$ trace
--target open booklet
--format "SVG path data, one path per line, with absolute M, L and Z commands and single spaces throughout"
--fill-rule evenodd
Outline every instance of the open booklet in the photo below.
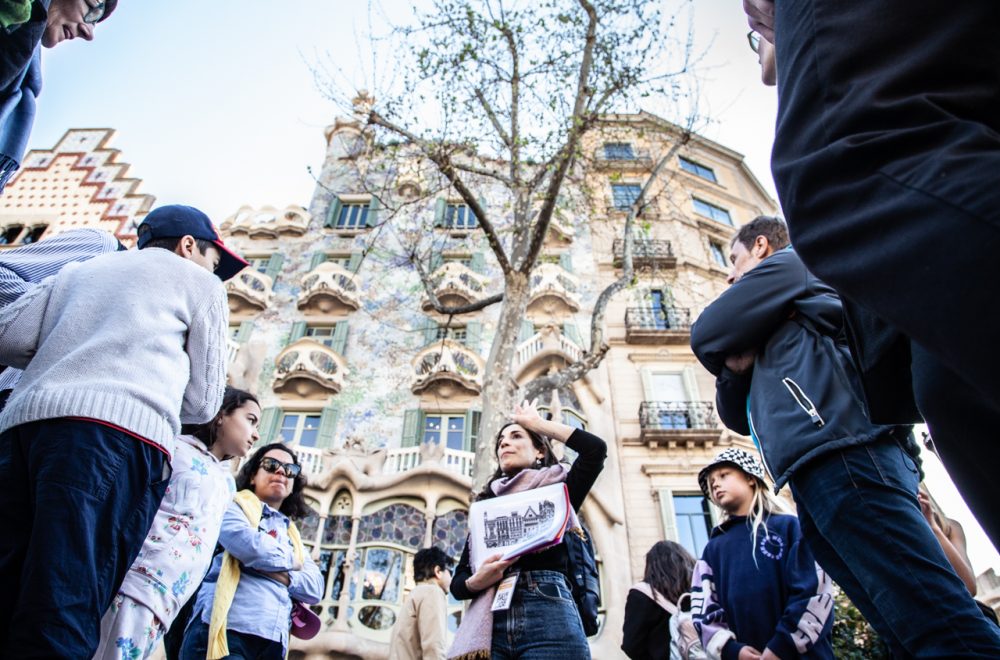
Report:
M 565 482 L 476 502 L 471 505 L 469 513 L 470 563 L 474 572 L 485 559 L 498 553 L 502 553 L 502 559 L 507 560 L 556 545 L 561 542 L 570 518 L 571 506 Z

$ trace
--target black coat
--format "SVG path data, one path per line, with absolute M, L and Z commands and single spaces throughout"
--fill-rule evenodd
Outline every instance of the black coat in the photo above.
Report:
M 671 641 L 669 625 L 671 615 L 647 596 L 635 589 L 630 589 L 625 606 L 622 649 L 631 660 L 668 660 L 670 656 L 670 645 Z

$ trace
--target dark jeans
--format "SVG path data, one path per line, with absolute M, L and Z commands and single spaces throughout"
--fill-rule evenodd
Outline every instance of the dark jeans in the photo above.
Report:
M 284 660 L 285 654 L 281 643 L 250 634 L 242 633 L 229 630 L 226 635 L 230 654 L 224 657 L 230 660 Z M 207 645 L 209 629 L 208 625 L 203 622 L 200 613 L 196 613 L 192 619 L 185 633 L 180 655 L 180 660 L 204 660 L 207 655 Z
M 494 613 L 492 633 L 492 660 L 585 660 L 591 657 L 582 623 L 565 576 L 557 571 L 538 570 L 525 572 L 520 576 L 509 610 Z
M 96 423 L 63 419 L 54 419 L 21 425 L 0 434 L 0 507 L 5 517 L 4 533 L 0 535 L 0 633 L 0 658 L 90 658 L 96 650 L 100 636 L 100 621 L 143 542 L 167 487 L 170 465 L 162 452 L 124 433 Z
M 950 565 L 921 512 L 916 497 L 918 475 L 914 462 L 893 439 L 884 439 L 871 444 L 847 448 L 819 457 L 794 474 L 790 483 L 803 533 L 818 563 L 830 574 L 890 647 L 896 658 L 1000 658 L 1000 635 L 996 626 L 987 621 Z

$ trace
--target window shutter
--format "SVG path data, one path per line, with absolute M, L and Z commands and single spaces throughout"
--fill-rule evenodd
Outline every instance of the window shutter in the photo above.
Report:
M 643 400 L 648 401 L 652 401 L 657 400 L 653 391 L 651 373 L 648 367 L 642 367 L 640 370 L 640 375 L 643 388 Z
M 291 344 L 305 336 L 306 332 L 307 324 L 305 321 L 297 321 L 293 323 L 286 346 Z
M 472 255 L 470 265 L 471 270 L 482 275 L 485 271 L 485 255 L 481 252 L 477 252 Z
M 698 401 L 700 400 L 697 382 L 693 367 L 687 365 L 681 373 L 684 389 L 687 395 L 687 400 L 692 401 Z
M 369 227 L 373 227 L 378 224 L 380 212 L 382 208 L 381 202 L 378 197 L 374 196 L 373 195 L 369 204 L 369 208 L 366 220 L 366 225 Z
M 481 322 L 475 321 L 471 321 L 466 324 L 466 336 L 465 345 L 471 350 L 479 354 L 481 344 L 482 326 Z
M 475 452 L 478 440 L 481 422 L 481 411 L 477 409 L 471 409 L 466 412 L 464 441 L 463 446 L 464 451 Z
M 237 334 L 236 341 L 241 344 L 247 341 L 253 328 L 253 321 L 241 321 Z
M 271 278 L 272 283 L 276 281 L 278 274 L 280 273 L 284 258 L 280 253 L 275 253 L 270 256 L 265 274 Z
M 327 255 L 322 252 L 315 252 L 311 260 L 309 269 L 310 271 L 314 269 L 323 262 L 327 260 Z
M 439 325 L 436 321 L 430 318 L 425 318 L 422 330 L 423 334 L 423 345 L 428 345 L 436 341 Z
M 335 324 L 331 348 L 341 356 L 345 355 L 348 332 L 348 325 L 347 321 L 341 321 Z
M 401 444 L 402 447 L 411 447 L 420 445 L 420 427 L 421 412 L 418 408 L 405 411 L 404 415 L 402 439 Z
M 360 267 L 362 260 L 362 253 L 359 251 L 353 251 L 350 255 L 349 261 L 347 266 L 347 270 L 353 273 L 356 273 Z
M 327 218 L 326 227 L 331 228 L 336 227 L 337 220 L 340 214 L 343 204 L 339 198 L 340 197 L 334 197 L 329 209 L 329 214 Z
M 334 433 L 339 419 L 340 411 L 338 407 L 332 405 L 326 407 L 322 410 L 316 443 L 316 448 L 328 448 L 332 446 L 334 438 Z
M 267 407 L 262 410 L 259 425 L 259 435 L 260 439 L 258 444 L 263 445 L 273 442 L 277 434 L 282 416 L 282 410 L 277 407 Z
M 440 228 L 444 227 L 447 202 L 445 198 L 438 198 L 436 201 L 435 206 L 434 227 Z
M 572 273 L 573 269 L 571 254 L 568 252 L 564 252 L 560 254 L 559 259 L 560 266 L 567 272 Z
M 575 323 L 565 323 L 563 326 L 563 335 L 578 346 L 582 348 L 584 347 L 584 343 Z
M 663 526 L 664 539 L 671 541 L 678 541 L 678 536 L 676 522 L 676 517 L 673 500 L 673 494 L 670 489 L 662 488 L 658 490 L 658 496 L 660 507 L 661 518 Z
M 534 325 L 530 320 L 522 320 L 518 340 L 519 343 L 526 341 L 535 334 Z
M 431 255 L 429 262 L 429 272 L 432 273 L 442 266 L 444 262 L 443 257 L 440 253 L 435 253 Z
M 486 214 L 488 207 L 486 198 L 482 195 L 480 195 L 477 200 L 481 209 L 482 209 L 484 214 Z M 469 226 L 479 226 L 479 222 L 478 218 L 474 215 L 471 208 L 469 208 L 470 216 L 474 224 L 469 224 Z

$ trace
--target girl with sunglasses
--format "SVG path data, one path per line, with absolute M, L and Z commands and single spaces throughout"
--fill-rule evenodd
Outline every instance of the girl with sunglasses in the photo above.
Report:
M 225 551 L 216 556 L 197 598 L 192 619 L 186 631 L 180 657 L 184 660 L 211 660 L 227 657 L 264 660 L 284 660 L 287 650 L 293 600 L 308 604 L 316 604 L 322 598 L 323 581 L 320 571 L 308 554 L 293 520 L 303 518 L 309 511 L 302 494 L 306 482 L 297 458 L 283 443 L 272 443 L 256 451 L 241 469 L 236 479 L 237 493 L 223 520 L 219 543 Z

